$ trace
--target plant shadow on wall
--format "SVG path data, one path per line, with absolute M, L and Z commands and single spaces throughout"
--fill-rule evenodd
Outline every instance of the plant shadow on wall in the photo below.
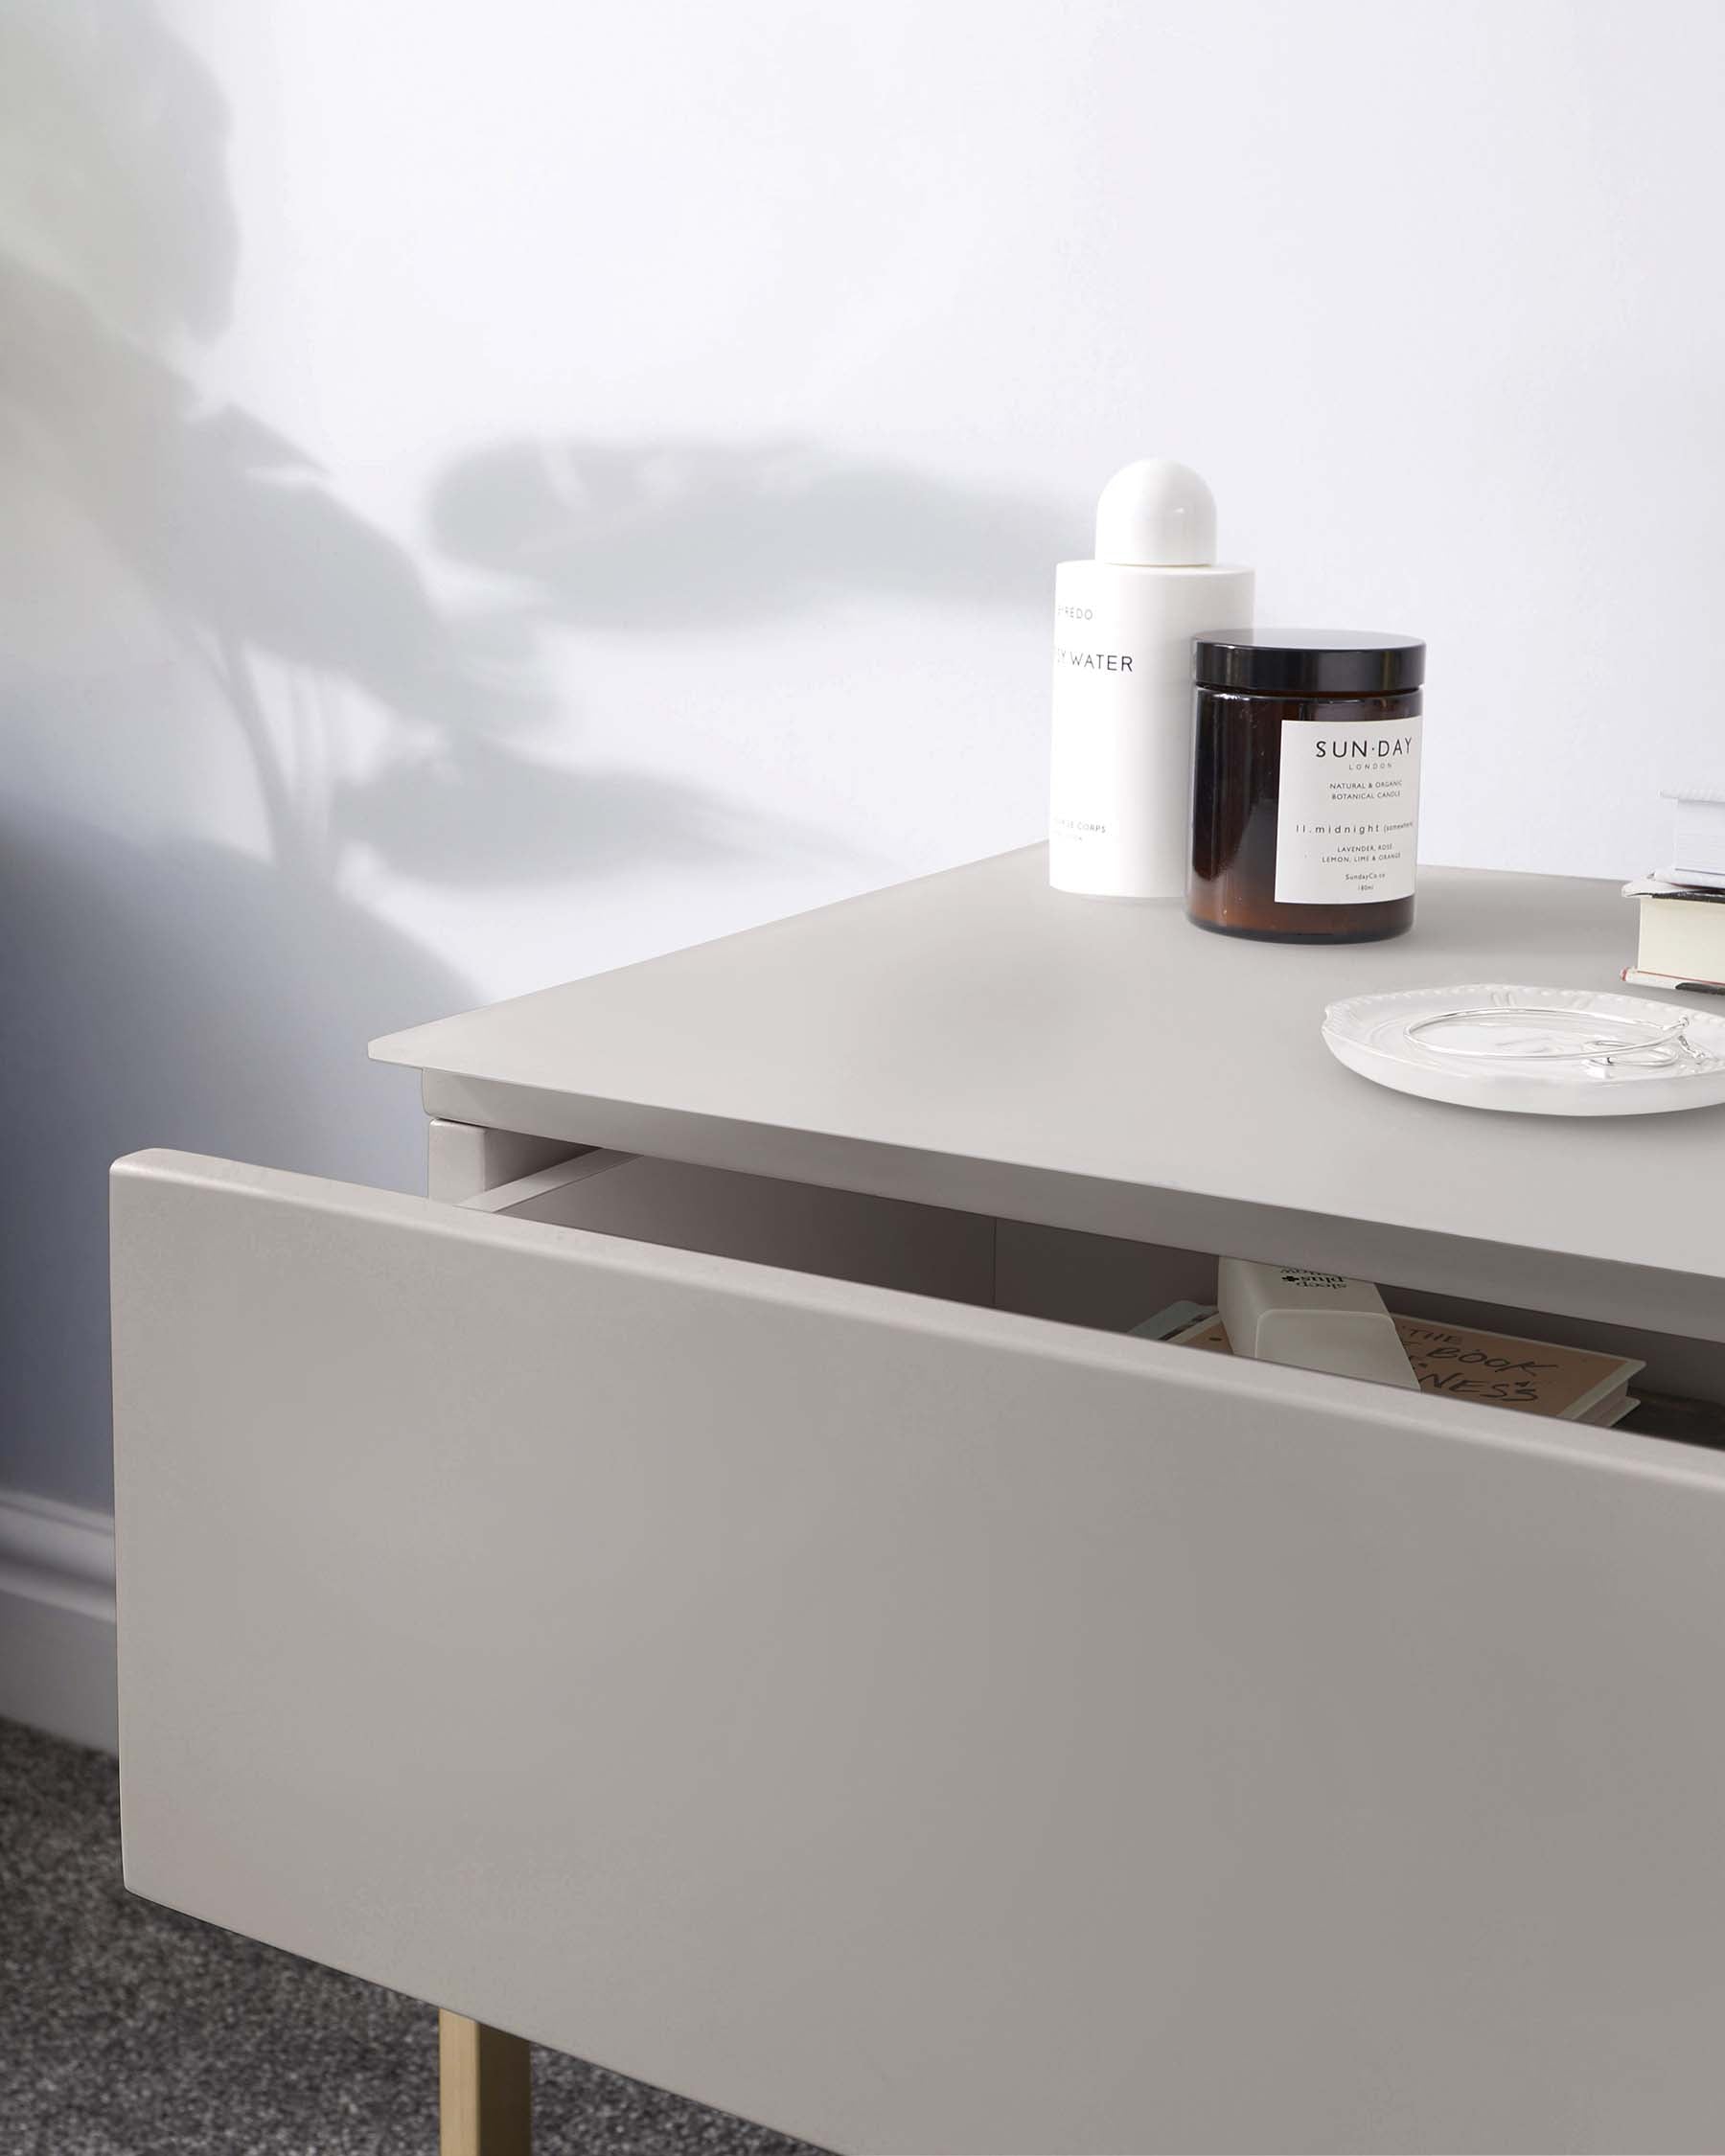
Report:
M 0 1482 L 105 1502 L 104 1165 L 118 1153 L 157 1142 L 390 1184 L 416 1181 L 424 1137 L 409 1085 L 364 1063 L 367 1037 L 475 1000 L 474 988 L 353 896 L 368 868 L 444 889 L 564 886 L 647 866 L 806 850 L 808 837 L 672 778 L 533 753 L 536 732 L 564 750 L 575 714 L 546 688 L 555 641 L 583 627 L 655 632 L 760 621 L 852 593 L 1041 605 L 1053 518 L 1040 504 L 972 499 L 914 474 L 837 462 L 790 446 L 506 444 L 461 460 L 432 490 L 432 538 L 483 593 L 465 613 L 437 603 L 406 550 L 349 508 L 310 457 L 256 415 L 203 399 L 188 354 L 226 326 L 240 247 L 226 174 L 227 114 L 214 82 L 148 0 L 25 0 L 0 12 L 0 535 L 17 570 L 0 595 L 0 687 L 9 719 L 0 816 L 11 1027 L 0 1091 L 15 1151 L 0 1385 Z M 252 850 L 195 836 L 244 820 L 260 827 Z
M 444 558 L 483 574 L 503 597 L 492 626 L 535 637 L 548 631 L 640 632 L 657 641 L 768 624 L 862 599 L 1040 610 L 1046 604 L 1055 511 L 1024 495 L 975 493 L 904 468 L 849 459 L 794 439 L 719 444 L 676 436 L 622 443 L 575 435 L 490 445 L 450 464 L 430 491 L 430 534 Z M 336 808 L 343 832 L 382 843 L 389 857 L 426 873 L 448 830 L 441 806 L 448 789 L 478 778 L 524 817 L 536 812 L 505 770 L 485 768 L 493 752 L 483 736 L 472 735 L 453 758 L 394 764 L 348 793 Z M 610 805 L 599 858 L 627 852 L 647 796 Z M 452 833 L 443 872 L 463 871 L 464 835 Z
M 1049 505 L 1015 494 L 982 495 L 901 468 L 840 459 L 795 441 L 719 446 L 672 438 L 624 445 L 572 438 L 505 444 L 474 453 L 448 468 L 432 493 L 430 523 L 442 549 L 457 560 L 517 578 L 535 592 L 543 615 L 571 625 L 666 631 L 768 620 L 856 595 L 1041 609 L 1047 603 L 1051 534 L 1061 527 Z
M 620 770 L 586 775 L 529 758 L 519 738 L 549 718 L 515 622 L 458 623 L 437 608 L 404 550 L 345 507 L 307 455 L 243 410 L 207 408 L 177 354 L 225 324 L 239 248 L 224 168 L 226 112 L 208 76 L 145 0 L 25 0 L 0 15 L 0 525 L 14 570 L 0 600 L 0 686 L 9 723 L 0 826 L 9 1023 L 0 1091 L 12 1159 L 0 1366 L 0 1484 L 106 1502 L 105 1166 L 119 1153 L 156 1142 L 397 1184 L 417 1181 L 424 1138 L 409 1082 L 366 1066 L 368 1036 L 474 1000 L 467 982 L 343 890 L 343 849 L 363 845 L 416 877 L 480 884 L 562 881 L 652 859 L 723 858 L 760 841 L 760 830 L 696 790 Z M 375 768 L 439 771 L 413 833 L 366 814 L 371 781 L 356 777 L 350 730 Z M 255 852 L 200 838 L 239 739 L 264 834 Z

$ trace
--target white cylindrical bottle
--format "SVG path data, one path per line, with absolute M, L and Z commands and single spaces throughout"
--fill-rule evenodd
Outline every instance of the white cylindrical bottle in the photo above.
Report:
M 1107 484 L 1098 502 L 1095 559 L 1058 564 L 1052 726 L 1049 876 L 1053 886 L 1070 892 L 1124 898 L 1179 898 L 1184 894 L 1189 855 L 1193 637 L 1206 631 L 1249 628 L 1253 621 L 1254 571 L 1215 563 L 1215 501 L 1200 475 L 1171 460 L 1151 457 L 1127 466 Z

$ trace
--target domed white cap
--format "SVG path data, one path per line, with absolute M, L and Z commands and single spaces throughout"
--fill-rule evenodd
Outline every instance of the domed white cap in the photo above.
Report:
M 1125 466 L 1111 478 L 1100 495 L 1096 514 L 1096 560 L 1116 564 L 1176 566 L 1214 564 L 1216 544 L 1216 510 L 1213 495 L 1203 478 L 1189 468 L 1167 458 L 1145 458 Z

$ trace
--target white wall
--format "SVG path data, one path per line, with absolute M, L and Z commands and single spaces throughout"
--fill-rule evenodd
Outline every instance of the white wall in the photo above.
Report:
M 413 1181 L 420 1140 L 412 1088 L 362 1062 L 369 1034 L 1031 838 L 1042 821 L 1049 568 L 1086 544 L 1093 491 L 1128 456 L 1162 449 L 1210 475 L 1230 553 L 1257 562 L 1264 616 L 1422 631 L 1432 644 L 1423 852 L 1429 860 L 1622 875 L 1660 853 L 1659 779 L 1712 753 L 1725 311 L 1714 268 L 1724 14 L 1713 2 L 1644 4 L 887 0 L 853 7 L 426 0 L 12 0 L 0 39 L 0 510 L 9 571 L 0 593 L 11 1220 L 0 1481 L 97 1504 L 106 1493 L 101 1169 L 114 1152 L 160 1141 L 379 1181 Z

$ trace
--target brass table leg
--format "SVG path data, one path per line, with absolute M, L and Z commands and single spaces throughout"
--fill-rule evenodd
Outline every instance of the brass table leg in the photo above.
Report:
M 441 2156 L 531 2156 L 530 2047 L 521 2039 L 445 2010 L 440 2012 L 440 2077 Z

